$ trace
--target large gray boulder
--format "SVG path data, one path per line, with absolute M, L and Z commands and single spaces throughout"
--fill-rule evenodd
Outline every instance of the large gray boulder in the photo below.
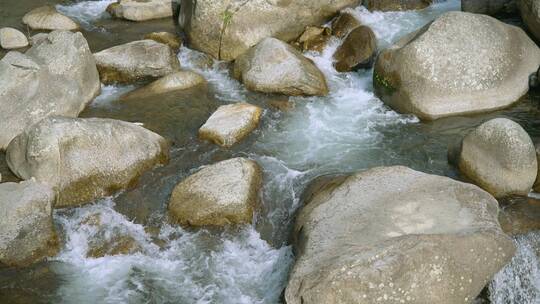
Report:
M 462 0 L 461 5 L 462 11 L 473 13 L 492 15 L 503 14 L 508 13 L 512 13 L 516 12 L 517 7 L 515 3 L 520 1 L 518 0 Z
M 518 7 L 523 21 L 526 25 L 529 30 L 534 36 L 538 40 L 540 40 L 540 0 L 517 0 Z
M 52 6 L 44 6 L 33 9 L 29 12 L 23 16 L 22 22 L 29 27 L 34 30 L 66 30 L 70 31 L 77 30 L 81 27 L 77 23 L 70 18 L 60 13 Z
M 83 119 L 59 117 L 49 117 L 28 128 L 11 142 L 7 150 L 6 159 L 11 170 L 22 179 L 29 179 L 34 177 L 37 181 L 51 185 L 58 194 L 55 208 L 79 205 L 112 194 L 116 191 L 133 185 L 144 172 L 159 164 L 165 163 L 168 158 L 168 143 L 164 138 L 144 128 L 131 123 L 116 120 L 95 118 Z
M 117 83 L 129 83 L 144 80 L 150 80 L 168 75 L 179 70 L 181 66 L 175 53 L 169 46 L 149 39 L 146 40 L 135 41 L 106 49 L 94 54 L 101 81 L 106 84 Z
M 119 1 L 110 5 L 107 9 L 108 12 L 115 17 L 133 21 L 144 21 L 170 17 L 173 15 L 172 6 L 172 0 L 119 0 Z
M 266 37 L 275 37 L 284 41 L 292 41 L 299 37 L 303 32 L 306 26 L 321 25 L 325 23 L 343 8 L 358 5 L 360 0 L 255 0 L 251 1 L 237 0 L 214 1 L 210 0 L 181 0 L 179 23 L 183 27 L 188 39 L 188 43 L 191 47 L 211 55 L 215 58 L 229 61 L 233 60 Z
M 170 199 L 168 209 L 172 219 L 183 225 L 200 226 L 221 226 L 233 224 L 244 224 L 252 222 L 254 209 L 259 205 L 259 194 L 262 184 L 262 170 L 256 162 L 245 158 L 233 158 L 205 167 L 196 173 L 190 176 L 178 184 L 174 189 Z
M 72 117 L 76 117 L 85 107 L 100 92 L 100 80 L 94 59 L 86 41 L 81 33 L 73 33 L 66 31 L 54 31 L 36 43 L 24 54 L 17 52 L 9 52 L 0 62 L 0 115 L 0 149 L 5 149 L 11 140 L 29 126 L 50 115 L 58 115 Z
M 297 261 L 293 268 L 285 294 L 287 304 L 349 303 L 433 303 L 444 304 L 471 303 L 490 280 L 512 257 L 515 249 L 512 240 L 502 232 L 497 220 L 498 202 L 490 195 L 476 186 L 455 181 L 450 178 L 426 174 L 404 167 L 379 167 L 320 185 L 319 190 L 309 197 L 297 218 L 294 230 Z
M 468 134 L 463 140 L 459 154 L 459 167 L 460 171 L 484 189 L 496 197 L 502 197 L 510 195 L 527 195 L 533 186 L 537 176 L 538 164 L 534 144 L 525 130 L 517 123 L 505 118 L 498 118 L 487 121 Z
M 246 87 L 250 90 L 267 93 L 279 93 L 287 95 L 316 95 L 320 96 L 328 94 L 328 89 L 326 80 L 323 74 L 315 65 L 311 60 L 305 57 L 297 50 L 286 43 L 274 38 L 265 38 L 255 46 L 237 58 L 234 65 L 234 77 L 242 81 Z
M 419 31 L 404 38 L 378 56 L 374 72 L 374 85 L 377 95 L 386 103 L 398 111 L 405 113 L 412 113 L 423 119 L 435 119 L 447 116 L 483 112 L 504 108 L 515 102 L 528 91 L 528 83 L 529 75 L 536 71 L 540 63 L 540 50 L 536 45 L 520 28 L 503 23 L 489 16 L 460 12 L 450 12 L 443 15 Z
M 7 266 L 26 266 L 30 264 L 41 260 L 48 256 L 52 256 L 58 251 L 57 240 L 52 217 L 52 205 L 55 199 L 55 193 L 49 186 L 32 181 L 24 181 L 20 183 L 13 183 L 9 182 L 0 184 L 0 264 Z

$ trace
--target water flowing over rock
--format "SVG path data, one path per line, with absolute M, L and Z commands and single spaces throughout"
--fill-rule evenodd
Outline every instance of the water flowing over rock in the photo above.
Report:
M 0 184 L 0 212 L 2 215 L 0 218 L 0 264 L 11 266 L 26 266 L 34 262 L 42 260 L 48 256 L 54 255 L 58 251 L 57 239 L 53 223 L 52 214 L 52 205 L 55 199 L 55 192 L 48 186 L 32 181 L 24 181 L 20 183 L 13 183 L 9 182 Z
M 505 24 L 489 16 L 458 12 L 451 12 L 443 15 L 416 33 L 407 36 L 378 56 L 374 73 L 374 85 L 377 95 L 386 103 L 398 111 L 405 113 L 412 113 L 423 119 L 435 119 L 447 116 L 490 111 L 507 107 L 516 101 L 527 92 L 529 75 L 536 71 L 540 63 L 540 50 L 522 30 L 514 26 Z
M 83 119 L 56 117 L 49 117 L 28 128 L 11 142 L 7 150 L 6 159 L 11 170 L 22 179 L 36 178 L 37 181 L 51 185 L 58 194 L 55 207 L 59 208 L 79 205 L 112 194 L 116 191 L 133 185 L 141 174 L 159 164 L 165 163 L 168 158 L 168 144 L 164 138 L 142 127 L 126 122 L 116 120 L 95 118 Z
M 266 38 L 235 60 L 234 69 L 234 77 L 242 81 L 246 87 L 250 90 L 267 93 L 279 93 L 287 95 L 315 95 L 322 96 L 328 94 L 328 88 L 325 77 L 322 73 L 311 60 L 305 57 L 298 51 L 291 46 L 275 38 Z
M 540 40 L 540 0 L 517 0 L 518 7 L 523 21 L 526 25 L 529 30 L 534 36 L 538 40 Z
M 0 126 L 0 149 L 5 149 L 11 140 L 29 126 L 50 115 L 58 115 L 72 117 L 76 117 L 85 107 L 100 91 L 100 80 L 94 59 L 86 41 L 81 33 L 73 33 L 65 31 L 54 31 L 34 44 L 24 55 L 18 52 L 9 52 L 0 62 Z
M 179 70 L 180 66 L 178 59 L 172 49 L 167 45 L 151 40 L 140 40 L 112 47 L 94 54 L 99 72 L 101 80 L 104 84 L 117 83 L 129 83 L 141 80 L 153 79 L 165 76 Z
M 462 0 L 461 5 L 462 11 L 473 13 L 492 15 L 495 15 L 503 13 L 513 13 L 517 11 L 516 1 L 517 2 L 521 1 L 519 0 Z
M 170 17 L 173 15 L 172 6 L 172 0 L 146 0 L 142 1 L 138 0 L 119 0 L 119 1 L 110 5 L 107 10 L 110 14 L 117 18 L 121 18 L 132 21 L 144 21 Z
M 497 221 L 498 202 L 490 195 L 476 186 L 455 181 L 449 178 L 422 173 L 405 167 L 379 167 L 325 184 L 306 201 L 297 218 L 294 230 L 297 261 L 291 274 L 285 294 L 287 304 L 336 303 L 375 303 L 379 301 L 396 302 L 453 304 L 458 303 L 471 303 L 493 276 L 498 271 L 510 260 L 514 253 L 514 245 L 510 238 L 503 233 Z
M 22 48 L 28 46 L 28 40 L 24 34 L 18 30 L 13 28 L 6 27 L 0 29 L 0 47 L 4 49 L 15 49 Z
M 370 68 L 377 51 L 377 41 L 374 33 L 368 26 L 359 26 L 352 30 L 347 36 L 341 45 L 336 51 L 334 55 L 335 62 L 334 65 L 338 72 L 345 72 L 355 70 L 362 68 Z
M 178 184 L 174 189 L 169 202 L 169 214 L 182 225 L 203 226 L 222 226 L 232 224 L 252 223 L 253 213 L 259 202 L 259 193 L 262 183 L 262 171 L 258 164 L 254 161 L 243 158 L 234 158 L 205 167 L 198 172 L 190 176 Z
M 235 103 L 237 104 L 226 105 L 219 107 L 199 130 L 199 137 L 224 147 L 230 147 L 239 142 L 249 135 L 259 124 L 260 118 L 262 113 L 262 109 L 256 106 L 246 103 Z
M 190 71 L 180 71 L 168 75 L 153 82 L 143 87 L 127 93 L 121 97 L 121 99 L 144 98 L 151 96 L 192 88 L 196 86 L 206 84 L 206 80 L 200 74 Z
M 31 28 L 35 30 L 66 30 L 71 31 L 80 29 L 79 25 L 70 18 L 59 13 L 54 7 L 50 6 L 43 6 L 32 10 L 23 16 L 22 22 L 27 25 Z
M 503 197 L 509 195 L 527 195 L 533 186 L 537 176 L 538 165 L 534 145 L 526 131 L 518 124 L 508 119 L 502 118 L 497 118 L 484 123 L 471 132 L 463 139 L 459 156 L 459 170 L 484 189 L 497 197 Z
M 393 11 L 414 10 L 423 9 L 427 7 L 432 4 L 433 0 L 364 0 L 363 3 L 370 11 Z
M 359 0 L 302 0 L 298 1 L 240 0 L 215 1 L 207 0 L 182 0 L 179 18 L 179 23 L 184 29 L 191 47 L 209 54 L 216 58 L 228 61 L 233 60 L 263 39 L 269 37 L 274 37 L 284 41 L 292 41 L 299 37 L 307 26 L 322 25 L 330 19 L 343 8 L 359 5 Z

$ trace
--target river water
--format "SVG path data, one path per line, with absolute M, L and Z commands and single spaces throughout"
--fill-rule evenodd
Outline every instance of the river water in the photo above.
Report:
M 294 257 L 287 241 L 294 216 L 299 207 L 302 192 L 313 178 L 328 174 L 342 174 L 382 165 L 406 165 L 418 170 L 463 179 L 447 161 L 447 148 L 483 121 L 496 117 L 508 117 L 520 123 L 536 142 L 540 139 L 539 94 L 530 94 L 510 109 L 482 115 L 443 119 L 423 124 L 415 116 L 397 114 L 385 106 L 373 94 L 372 71 L 338 73 L 333 69 L 331 57 L 340 42 L 336 39 L 330 42 L 322 54 L 306 53 L 324 73 L 329 83 L 330 93 L 327 97 L 290 97 L 286 109 L 279 110 L 271 106 L 272 102 L 284 102 L 287 98 L 249 92 L 229 75 L 228 64 L 218 62 L 204 68 L 197 64 L 200 53 L 183 47 L 178 54 L 182 67 L 202 73 L 210 84 L 207 90 L 198 88 L 153 99 L 118 101 L 117 96 L 139 86 L 103 86 L 101 95 L 82 113 L 81 117 L 107 117 L 140 123 L 173 142 L 170 164 L 145 174 L 137 187 L 83 207 L 55 212 L 54 220 L 64 242 L 59 256 L 24 270 L 0 269 L 0 303 L 279 303 Z M 257 210 L 255 225 L 226 229 L 183 229 L 167 223 L 166 203 L 175 184 L 204 165 L 236 156 L 248 157 L 257 161 L 264 169 L 263 205 Z M 0 0 L 0 26 L 11 26 L 26 31 L 19 21 L 31 8 L 44 4 L 55 4 L 60 11 L 79 21 L 93 51 L 141 38 L 147 32 L 177 30 L 170 19 L 139 23 L 111 20 L 103 11 L 111 1 Z M 497 275 L 490 287 L 492 303 L 540 303 L 540 275 L 538 261 L 539 235 L 533 233 L 516 239 L 519 253 L 511 264 Z M 197 140 L 197 130 L 219 105 L 246 100 L 265 109 L 260 128 L 241 144 L 228 150 Z M 445 11 L 460 10 L 459 1 L 452 0 L 438 3 L 421 12 L 371 13 L 359 7 L 353 12 L 375 31 L 380 47 L 387 46 L 403 35 L 421 27 Z M 106 244 L 105 248 L 120 247 L 127 242 L 134 245 L 120 255 L 91 258 L 98 244 Z M 4 164 L 0 164 L 2 175 L 11 178 Z

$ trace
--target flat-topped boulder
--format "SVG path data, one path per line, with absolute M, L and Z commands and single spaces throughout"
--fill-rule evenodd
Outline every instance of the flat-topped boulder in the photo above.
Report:
M 148 39 L 128 43 L 116 46 L 106 49 L 94 54 L 101 81 L 106 84 L 117 83 L 130 83 L 143 80 L 150 80 L 165 76 L 180 70 L 180 64 L 173 50 L 167 45 Z
M 207 166 L 179 183 L 174 189 L 169 202 L 168 210 L 172 219 L 183 225 L 200 226 L 221 226 L 235 224 L 247 224 L 252 222 L 254 209 L 259 205 L 259 194 L 262 184 L 262 170 L 256 162 L 245 158 L 234 158 Z
M 286 304 L 351 303 L 437 303 L 442 304 L 471 303 L 496 273 L 511 260 L 515 250 L 513 241 L 503 233 L 497 220 L 498 202 L 488 193 L 474 185 L 458 182 L 449 178 L 427 174 L 400 166 L 376 168 L 319 184 L 312 195 L 304 196 L 306 200 L 297 217 L 294 229 L 294 247 L 297 260 L 291 273 L 285 293 Z
M 237 58 L 234 65 L 234 77 L 242 81 L 249 90 L 267 93 L 278 93 L 288 95 L 313 95 L 322 96 L 328 94 L 328 89 L 325 77 L 312 61 L 304 56 L 297 50 L 288 44 L 275 38 L 266 38 L 258 44 Z
M 203 76 L 197 73 L 190 71 L 180 71 L 168 75 L 157 80 L 147 85 L 122 95 L 120 99 L 145 98 L 151 96 L 156 95 L 189 89 L 200 85 L 204 85 L 207 83 Z
M 36 30 L 65 30 L 72 31 L 80 29 L 80 26 L 74 21 L 70 18 L 60 13 L 52 6 L 43 6 L 34 9 L 24 15 L 22 20 L 23 24 L 28 25 L 31 29 Z
M 114 193 L 118 190 L 132 186 L 144 172 L 168 161 L 168 143 L 163 137 L 135 124 L 111 119 L 90 118 L 85 119 L 58 117 L 49 117 L 28 128 L 11 142 L 7 150 L 6 159 L 11 170 L 22 179 L 34 178 L 38 181 L 52 186 L 58 194 L 55 207 L 60 208 L 80 205 Z
M 466 135 L 462 142 L 459 154 L 459 168 L 461 172 L 481 187 L 496 197 L 502 197 L 510 195 L 527 195 L 535 182 L 538 171 L 537 158 L 534 145 L 528 134 L 517 122 L 504 118 L 496 118 L 482 124 Z
M 381 52 L 377 58 L 374 73 L 374 86 L 376 94 L 387 104 L 399 112 L 414 114 L 422 119 L 430 120 L 448 116 L 485 112 L 507 107 L 520 99 L 529 89 L 529 76 L 537 70 L 540 63 L 540 50 L 521 28 L 506 24 L 489 16 L 460 12 L 450 12 L 444 14 L 422 29 L 403 38 L 393 46 Z
M 0 184 L 0 229 L 0 265 L 23 267 L 42 260 L 47 257 L 55 255 L 58 251 L 57 239 L 52 216 L 52 206 L 55 200 L 55 193 L 51 187 L 34 181 L 24 181 L 20 183 L 9 182 Z
M 71 117 L 76 117 L 94 97 L 99 94 L 101 85 L 95 62 L 86 40 L 81 33 L 74 33 L 66 31 L 54 31 L 34 43 L 32 47 L 24 54 L 13 51 L 0 60 L 0 115 L 0 149 L 5 149 L 11 140 L 29 126 L 48 116 L 55 115 Z
M 231 147 L 245 138 L 259 125 L 260 118 L 262 113 L 262 109 L 256 106 L 246 103 L 236 103 L 233 104 L 221 106 L 216 110 L 199 130 L 199 136 L 201 139 L 208 140 L 218 145 L 225 147 Z
M 5 28 L 0 28 L 0 47 L 8 50 L 22 48 L 28 46 L 29 44 L 27 37 L 23 33 L 16 29 L 8 27 L 3 27 Z
M 249 1 L 237 0 L 219 1 L 199 0 L 182 0 L 179 15 L 179 23 L 186 33 L 188 45 L 193 48 L 206 53 L 218 59 L 232 61 L 265 38 L 274 37 L 287 42 L 296 40 L 304 31 L 306 26 L 319 26 L 325 24 L 337 13 L 344 8 L 357 6 L 360 2 L 359 0 L 256 0 Z
M 172 0 L 119 0 L 120 1 L 110 4 L 107 10 L 112 16 L 132 21 L 144 21 L 156 19 L 172 17 L 173 13 L 172 8 Z

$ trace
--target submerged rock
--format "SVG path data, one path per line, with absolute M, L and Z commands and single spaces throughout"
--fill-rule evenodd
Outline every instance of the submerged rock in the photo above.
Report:
M 378 302 L 407 303 L 435 303 L 442 304 L 471 303 L 493 276 L 512 258 L 515 249 L 512 240 L 502 232 L 497 220 L 498 202 L 490 195 L 476 186 L 455 181 L 450 178 L 426 174 L 403 167 L 381 167 L 365 171 L 323 186 L 305 204 L 297 218 L 294 230 L 297 261 L 291 273 L 285 295 L 288 304 L 343 303 L 374 303 Z
M 318 0 L 278 1 L 262 0 L 242 1 L 238 0 L 224 1 L 208 1 L 182 0 L 179 17 L 179 23 L 187 35 L 189 46 L 211 55 L 215 58 L 229 61 L 235 59 L 265 38 L 272 37 L 285 41 L 292 41 L 298 38 L 307 26 L 315 26 L 322 25 L 330 19 L 338 12 L 344 8 L 358 5 L 360 0 Z
M 368 26 L 358 26 L 350 32 L 333 56 L 335 61 L 334 66 L 338 72 L 344 72 L 356 70 L 362 68 L 370 68 L 372 64 L 377 51 L 377 41 L 374 33 Z
M 140 88 L 122 95 L 120 99 L 145 98 L 150 96 L 162 94 L 181 90 L 185 90 L 196 86 L 206 84 L 204 77 L 197 73 L 190 71 L 180 71 L 168 75 Z
M 79 25 L 70 18 L 61 14 L 52 6 L 43 6 L 32 10 L 23 16 L 22 22 L 27 25 L 34 30 L 65 30 L 72 31 L 80 29 Z
M 433 3 L 433 0 L 364 0 L 363 3 L 370 11 L 395 11 L 414 10 L 423 9 L 429 6 Z
M 32 263 L 40 261 L 47 257 L 55 254 L 58 250 L 57 238 L 52 217 L 52 205 L 55 199 L 55 192 L 48 186 L 32 181 L 24 181 L 20 183 L 4 183 L 0 184 L 0 237 L 0 264 L 7 266 L 27 266 Z
M 117 83 L 129 83 L 141 80 L 153 79 L 165 76 L 179 70 L 180 66 L 178 59 L 172 49 L 167 45 L 151 40 L 140 40 L 112 47 L 94 54 L 99 72 L 101 80 L 104 84 Z
M 153 40 L 157 42 L 162 43 L 167 45 L 174 50 L 177 51 L 179 50 L 182 44 L 182 39 L 176 34 L 175 34 L 168 32 L 154 32 L 148 34 L 144 36 L 144 39 L 148 39 Z
M 537 175 L 538 168 L 535 150 L 532 140 L 523 128 L 518 124 L 508 119 L 502 118 L 497 118 L 484 123 L 468 134 L 463 140 L 459 154 L 459 167 L 460 171 L 484 189 L 497 197 L 502 197 L 510 195 L 527 195 L 533 186 Z
M 8 50 L 12 49 L 16 49 L 25 47 L 29 45 L 28 40 L 24 34 L 18 30 L 13 28 L 8 27 L 0 28 L 0 47 Z
M 448 116 L 484 112 L 504 108 L 515 102 L 528 91 L 528 76 L 536 71 L 540 63 L 540 50 L 528 36 L 519 28 L 501 22 L 489 16 L 458 12 L 448 12 L 417 32 L 407 36 L 378 56 L 374 72 L 374 85 L 377 95 L 386 103 L 398 111 L 405 113 L 412 113 L 423 119 L 435 119 Z
M 86 41 L 81 33 L 73 33 L 66 31 L 54 31 L 38 41 L 24 54 L 17 52 L 9 52 L 0 62 L 0 116 L 0 149 L 5 149 L 11 140 L 29 126 L 50 115 L 58 115 L 72 117 L 76 117 L 94 97 L 98 95 L 100 88 L 99 76 L 94 59 Z
M 343 38 L 347 36 L 351 31 L 361 25 L 360 21 L 352 14 L 350 12 L 342 11 L 339 15 L 332 23 L 332 34 L 339 38 Z
M 165 139 L 158 135 L 137 125 L 117 120 L 92 118 L 86 119 L 79 119 L 59 117 L 49 117 L 28 128 L 11 142 L 7 150 L 6 159 L 11 170 L 22 179 L 35 177 L 37 181 L 51 185 L 58 194 L 55 207 L 59 208 L 79 205 L 112 194 L 116 191 L 133 185 L 141 174 L 159 164 L 165 163 L 168 158 L 168 145 Z
M 517 11 L 517 6 L 516 2 L 522 1 L 520 0 L 461 0 L 461 7 L 462 11 L 473 13 L 492 15 L 513 13 Z
M 110 4 L 107 8 L 107 12 L 116 18 L 120 18 L 132 21 L 144 21 L 170 17 L 173 15 L 172 6 L 172 0 L 119 0 L 118 2 Z
M 233 104 L 220 106 L 199 130 L 199 138 L 207 140 L 224 147 L 230 147 L 239 142 L 249 135 L 258 126 L 262 112 L 262 109 L 256 106 L 246 103 L 237 103 Z
M 540 0 L 517 0 L 517 4 L 523 21 L 528 29 L 534 36 L 538 40 L 540 40 Z
M 174 189 L 169 202 L 168 210 L 173 219 L 183 225 L 200 226 L 222 226 L 232 224 L 252 223 L 253 213 L 259 202 L 259 192 L 262 185 L 262 170 L 256 162 L 245 158 L 233 158 L 205 167 L 198 172 L 190 176 L 178 184 Z
M 242 81 L 246 87 L 250 90 L 267 93 L 279 93 L 287 95 L 313 95 L 322 96 L 328 94 L 328 89 L 325 77 L 322 73 L 311 60 L 305 57 L 298 51 L 291 46 L 275 38 L 266 38 L 259 43 L 244 54 L 237 58 L 234 65 L 234 77 Z

